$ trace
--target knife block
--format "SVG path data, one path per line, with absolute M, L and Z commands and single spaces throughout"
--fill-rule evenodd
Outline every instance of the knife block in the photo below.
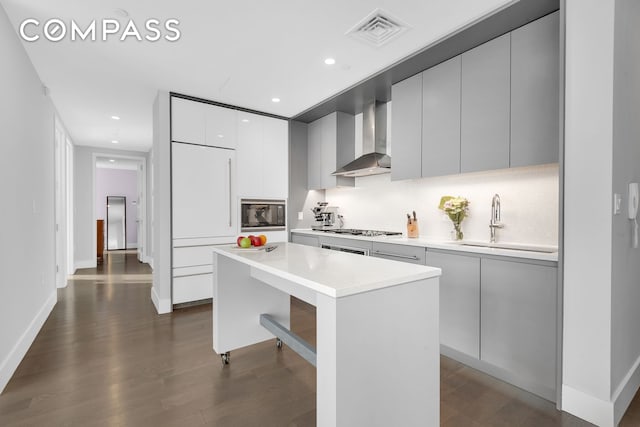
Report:
M 417 220 L 413 220 L 412 222 L 408 223 L 407 224 L 407 236 L 410 238 L 418 238 L 419 236 L 419 229 Z

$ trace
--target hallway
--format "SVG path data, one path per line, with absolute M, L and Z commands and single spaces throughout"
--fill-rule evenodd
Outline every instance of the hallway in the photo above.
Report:
M 272 341 L 233 351 L 231 364 L 224 368 L 211 348 L 211 307 L 206 305 L 179 310 L 171 314 L 158 316 L 150 300 L 151 271 L 147 264 L 139 264 L 134 253 L 110 253 L 101 267 L 79 271 L 67 288 L 59 290 L 58 303 L 0 399 L 0 426 L 315 426 L 315 369 L 290 350 L 277 351 Z M 441 363 L 441 426 L 585 426 L 590 425 L 569 415 L 555 411 L 555 405 L 443 357 Z M 292 324 L 295 332 L 314 343 L 315 310 L 311 307 L 294 299 L 292 303 Z M 637 395 L 621 426 L 640 426 L 640 400 Z M 381 369 L 394 369 L 391 364 Z

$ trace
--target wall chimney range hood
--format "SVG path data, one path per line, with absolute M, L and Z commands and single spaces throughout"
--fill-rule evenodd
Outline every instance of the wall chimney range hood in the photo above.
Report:
M 391 158 L 386 153 L 387 121 L 387 104 L 375 101 L 365 106 L 363 113 L 363 155 L 332 173 L 334 176 L 357 177 L 381 174 L 390 173 L 391 163 Z

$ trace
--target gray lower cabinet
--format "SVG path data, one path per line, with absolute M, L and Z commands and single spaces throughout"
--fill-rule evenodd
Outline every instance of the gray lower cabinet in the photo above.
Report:
M 318 247 L 320 246 L 319 242 L 319 238 L 315 236 L 311 236 L 293 233 L 291 235 L 291 242 L 294 243 L 310 246 Z
M 375 257 L 423 265 L 425 265 L 425 257 L 426 251 L 424 247 L 418 246 L 402 245 L 385 243 L 373 242 L 371 255 Z
M 509 168 L 510 134 L 510 32 L 481 45 L 462 54 L 461 82 L 462 86 L 461 113 L 461 173 Z
M 481 360 L 499 368 L 518 379 L 520 386 L 551 400 L 555 400 L 556 376 L 556 359 L 557 307 L 557 267 L 493 259 L 483 259 L 481 266 L 481 351 L 480 356 Z
M 372 247 L 372 241 L 345 238 L 328 236 L 320 236 L 319 241 L 320 247 L 350 252 L 360 253 L 364 255 L 370 255 Z
M 460 173 L 460 114 L 461 92 L 461 57 L 458 56 L 424 71 L 422 77 L 422 177 L 429 177 Z M 395 146 L 394 148 L 394 162 L 395 160 Z M 395 110 L 395 97 L 393 106 Z
M 445 346 L 476 359 L 480 358 L 480 258 L 476 256 L 457 255 L 430 250 L 426 251 L 426 265 L 441 268 L 443 273 L 440 279 L 440 343 Z
M 559 152 L 558 140 L 559 136 L 559 12 L 555 12 L 520 28 L 512 32 L 511 71 L 511 151 L 510 167 L 558 162 Z
M 391 113 L 392 117 L 391 135 L 392 139 L 392 157 L 391 180 L 398 180 L 418 178 L 422 177 L 422 72 L 392 86 L 392 95 L 393 105 Z

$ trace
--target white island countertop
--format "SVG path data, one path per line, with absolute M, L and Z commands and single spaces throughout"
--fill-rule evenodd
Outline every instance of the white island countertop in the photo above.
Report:
M 236 246 L 222 246 L 214 248 L 214 252 L 241 262 L 331 297 L 337 298 L 416 281 L 440 276 L 442 271 L 438 268 L 410 264 L 336 251 L 330 251 L 314 247 L 290 243 L 273 243 L 265 246 L 277 246 L 275 250 L 268 252 L 261 248 L 240 248 Z

